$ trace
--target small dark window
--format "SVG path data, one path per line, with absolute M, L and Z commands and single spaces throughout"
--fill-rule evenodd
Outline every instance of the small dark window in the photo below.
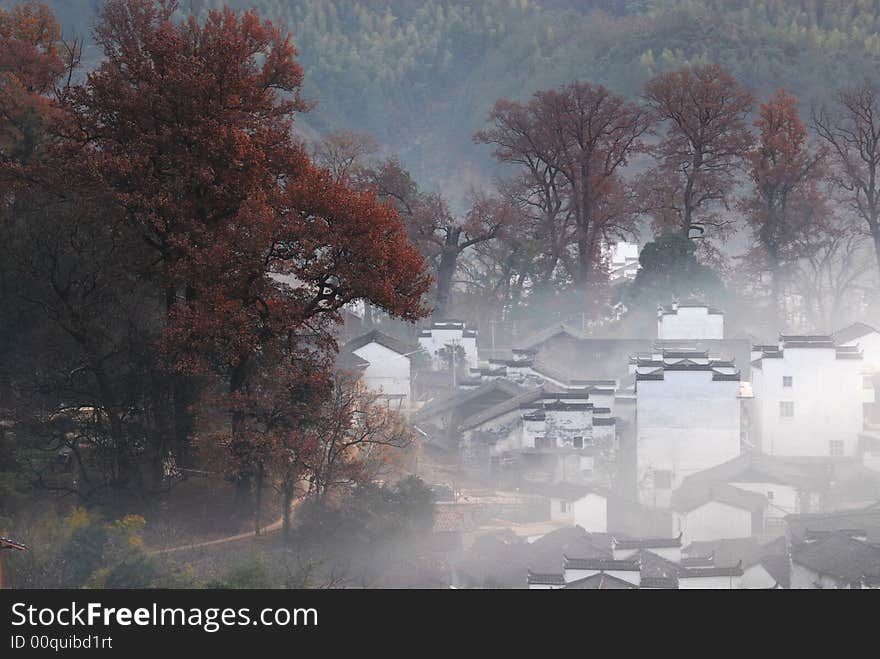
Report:
M 791 388 L 793 385 L 793 377 L 791 376 L 783 376 L 783 387 L 787 388 Z
M 794 417 L 794 402 L 788 401 L 781 401 L 780 404 L 780 416 L 788 418 Z
M 577 436 L 573 438 L 573 447 L 579 449 L 583 448 L 583 437 L 581 436 Z

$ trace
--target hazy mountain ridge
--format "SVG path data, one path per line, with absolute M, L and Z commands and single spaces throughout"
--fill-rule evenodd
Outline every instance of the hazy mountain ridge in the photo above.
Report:
M 488 150 L 471 144 L 471 134 L 480 127 L 491 105 L 500 97 L 525 98 L 535 90 L 580 78 L 605 85 L 633 96 L 653 73 L 695 62 L 718 61 L 763 98 L 780 85 L 797 94 L 805 106 L 827 97 L 829 80 L 836 86 L 875 74 L 880 60 L 880 0 L 837 2 L 817 0 L 595 0 L 587 3 L 570 0 L 369 0 L 181 0 L 181 10 L 202 14 L 225 3 L 237 10 L 255 7 L 261 15 L 291 28 L 306 74 L 305 95 L 317 104 L 302 123 L 304 129 L 318 132 L 343 127 L 370 132 L 390 151 L 398 153 L 426 187 L 441 188 L 457 197 L 479 177 L 489 177 L 493 171 Z M 102 0 L 48 1 L 68 34 L 85 35 Z M 1 7 L 15 2 L 0 0 Z

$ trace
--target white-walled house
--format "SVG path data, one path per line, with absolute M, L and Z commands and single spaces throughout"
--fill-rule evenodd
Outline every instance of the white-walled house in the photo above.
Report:
M 790 587 L 790 558 L 787 541 L 784 535 L 767 542 L 759 538 L 723 539 L 712 541 L 692 543 L 684 549 L 686 556 L 682 562 L 685 567 L 700 567 L 716 565 L 741 566 L 743 572 L 740 583 L 743 589 L 786 589 Z
M 567 584 L 602 573 L 629 583 L 637 587 L 639 586 L 641 577 L 641 561 L 637 558 L 618 560 L 611 558 L 580 558 L 564 555 L 563 573 L 565 582 Z
M 619 242 L 607 245 L 605 250 L 608 263 L 610 281 L 614 282 L 619 281 L 629 281 L 635 279 L 640 268 L 639 255 L 640 250 L 638 244 L 625 241 L 619 241 Z
M 411 385 L 412 355 L 420 350 L 418 346 L 411 346 L 376 329 L 352 340 L 341 349 L 340 353 L 350 353 L 368 364 L 362 368 L 364 386 L 370 391 L 379 393 L 387 399 L 392 409 L 406 413 L 410 410 L 412 395 Z
M 446 320 L 442 321 L 435 321 L 430 328 L 423 329 L 419 334 L 418 343 L 431 358 L 432 367 L 436 370 L 447 369 L 450 361 L 443 356 L 451 347 L 459 349 L 463 355 L 465 367 L 473 369 L 478 367 L 477 339 L 477 330 L 468 329 L 465 322 L 458 320 Z
M 471 466 L 484 462 L 492 472 L 502 468 L 520 472 L 530 480 L 549 482 L 571 481 L 575 482 L 594 481 L 597 457 L 611 457 L 615 444 L 616 421 L 608 408 L 595 408 L 586 389 L 554 392 L 538 388 L 525 390 L 522 394 L 481 411 L 463 420 L 460 425 L 462 456 Z
M 662 341 L 667 340 L 724 340 L 724 313 L 719 310 L 702 303 L 676 303 L 666 307 L 658 308 L 657 338 Z
M 646 550 L 668 561 L 678 564 L 682 559 L 682 537 L 679 533 L 678 537 L 666 538 L 623 538 L 613 537 L 612 542 L 612 557 L 616 560 L 632 559 L 639 557 L 642 551 Z
M 673 526 L 682 536 L 684 544 L 721 539 L 740 538 L 747 538 L 761 531 L 767 501 L 764 496 L 722 483 L 696 492 L 685 486 L 675 491 L 672 497 L 672 503 L 675 514 Z
M 670 506 L 672 492 L 690 475 L 723 463 L 739 455 L 741 448 L 741 417 L 740 374 L 731 361 L 712 358 L 706 351 L 667 351 L 660 355 L 635 359 L 636 403 L 635 472 L 639 502 L 650 507 L 666 508 Z
M 563 553 L 562 571 L 528 571 L 528 589 L 598 589 L 609 588 L 686 589 L 737 589 L 742 587 L 743 570 L 742 561 L 727 565 L 708 556 L 696 561 L 682 559 L 682 538 L 622 538 L 612 537 L 610 550 L 599 553 L 588 549 L 582 554 L 579 547 L 569 546 Z
M 752 382 L 753 394 L 751 419 L 754 439 L 763 452 L 773 455 L 794 456 L 852 456 L 856 454 L 859 433 L 863 430 L 864 404 L 873 400 L 873 390 L 864 389 L 862 354 L 857 347 L 837 346 L 832 336 L 819 335 L 783 336 L 777 346 L 761 346 L 758 357 L 752 363 Z
M 606 533 L 608 528 L 608 494 L 601 489 L 567 482 L 562 482 L 550 486 L 545 493 L 550 503 L 550 517 L 552 521 L 565 522 L 572 526 L 578 526 L 590 533 Z
M 864 323 L 856 322 L 832 334 L 837 346 L 856 347 L 862 352 L 863 358 L 862 362 L 863 372 L 867 374 L 873 374 L 880 373 L 880 331 Z

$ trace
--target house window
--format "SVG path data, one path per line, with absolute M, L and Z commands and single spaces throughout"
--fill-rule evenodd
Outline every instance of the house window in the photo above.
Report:
M 560 506 L 560 512 L 565 513 L 567 512 L 567 502 L 563 501 L 560 501 L 559 508 Z
M 789 418 L 794 416 L 794 402 L 788 401 L 781 401 L 780 404 L 780 416 L 783 417 Z
M 791 388 L 793 385 L 793 377 L 791 376 L 783 376 L 782 381 L 783 379 L 783 387 L 787 388 Z
M 766 494 L 767 499 L 772 502 L 774 498 L 774 494 L 772 491 L 768 491 Z
M 669 470 L 656 470 L 654 473 L 654 487 L 657 489 L 672 489 L 672 472 Z
M 583 447 L 583 437 L 581 436 L 577 436 L 573 438 L 573 447 L 577 449 L 582 449 Z
M 830 455 L 833 457 L 840 457 L 844 455 L 844 442 L 841 440 L 832 440 L 829 442 L 830 450 Z

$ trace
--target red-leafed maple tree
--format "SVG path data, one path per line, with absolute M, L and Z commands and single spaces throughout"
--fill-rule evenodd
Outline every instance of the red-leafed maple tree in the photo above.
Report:
M 70 176 L 106 189 L 142 235 L 144 248 L 154 251 L 155 270 L 149 274 L 165 291 L 167 322 L 162 345 L 174 378 L 199 377 L 214 383 L 206 391 L 229 399 L 229 440 L 244 487 L 252 481 L 254 451 L 248 408 L 259 409 L 261 370 L 280 366 L 284 392 L 297 390 L 287 379 L 303 374 L 297 364 L 307 353 L 317 355 L 312 363 L 327 365 L 326 353 L 336 348 L 330 331 L 343 305 L 362 298 L 398 317 L 412 321 L 426 314 L 420 299 L 430 283 L 420 254 L 409 243 L 399 214 L 371 192 L 357 192 L 312 163 L 304 149 L 292 137 L 293 114 L 306 108 L 299 96 L 302 74 L 290 36 L 252 12 L 212 11 L 202 23 L 191 17 L 179 23 L 171 19 L 177 4 L 169 0 L 109 0 L 94 31 L 105 57 L 100 66 L 65 96 L 64 119 L 58 123 L 59 153 L 70 161 Z M 188 378 L 179 380 L 175 393 L 182 413 L 195 401 Z M 190 431 L 181 417 L 179 433 Z
M 656 119 L 666 125 L 666 134 L 654 150 L 659 165 L 643 177 L 642 189 L 645 207 L 654 217 L 658 229 L 675 229 L 689 235 L 696 225 L 706 231 L 706 236 L 724 234 L 732 222 L 717 211 L 727 208 L 729 195 L 736 180 L 736 172 L 753 140 L 745 121 L 755 102 L 751 94 L 720 66 L 712 64 L 689 67 L 655 76 L 645 85 L 644 96 Z
M 46 6 L 32 2 L 14 6 L 11 11 L 0 10 L 0 120 L 0 161 L 25 161 L 33 154 L 44 117 L 50 106 L 49 95 L 64 71 L 64 64 L 59 53 L 60 27 Z
M 807 131 L 800 119 L 795 97 L 780 88 L 769 101 L 760 106 L 759 118 L 755 122 L 759 135 L 756 146 L 747 155 L 750 176 L 754 185 L 753 192 L 741 205 L 753 234 L 755 247 L 754 254 L 762 271 L 769 272 L 771 279 L 771 315 L 778 331 L 779 327 L 785 272 L 797 259 L 807 255 L 814 245 L 813 238 L 825 220 L 827 210 L 820 185 L 825 174 L 823 150 L 810 148 L 807 142 Z
M 647 111 L 602 87 L 583 82 L 573 82 L 554 90 L 538 91 L 527 105 L 499 99 L 489 116 L 491 127 L 476 134 L 475 141 L 496 145 L 495 154 L 498 160 L 523 167 L 528 177 L 528 208 L 537 209 L 542 223 L 553 228 L 556 242 L 570 235 L 576 255 L 571 267 L 572 278 L 579 287 L 587 287 L 599 271 L 601 241 L 613 235 L 625 233 L 633 227 L 633 209 L 619 204 L 628 196 L 621 193 L 620 172 L 631 156 L 641 149 L 641 139 L 650 129 L 651 121 Z M 572 225 L 571 235 L 563 226 L 569 217 Z M 559 255 L 564 250 L 557 244 L 550 247 Z

